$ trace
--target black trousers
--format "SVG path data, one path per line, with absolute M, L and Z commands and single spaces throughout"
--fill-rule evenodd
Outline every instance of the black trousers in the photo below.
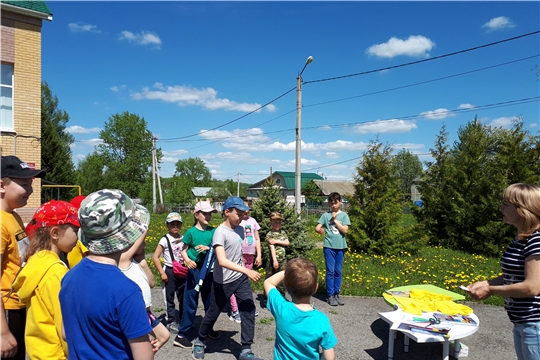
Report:
M 6 358 L 1 358 L 4 359 L 25 360 L 25 347 L 24 336 L 26 320 L 26 308 L 16 310 L 5 310 L 5 314 L 10 332 L 11 332 L 17 342 L 17 352 L 14 357 Z

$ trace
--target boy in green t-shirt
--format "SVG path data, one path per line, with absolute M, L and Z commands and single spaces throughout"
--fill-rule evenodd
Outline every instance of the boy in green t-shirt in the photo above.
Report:
M 331 207 L 330 211 L 323 214 L 318 221 L 315 231 L 321 235 L 325 235 L 323 247 L 326 267 L 326 285 L 329 305 L 334 306 L 345 305 L 339 296 L 342 277 L 342 271 L 344 256 L 347 249 L 346 236 L 350 223 L 349 215 L 341 210 L 341 206 L 342 202 L 340 194 L 336 192 L 332 192 L 328 197 L 328 201 Z
M 279 272 L 285 270 L 287 262 L 286 257 L 286 251 L 285 247 L 289 246 L 289 240 L 287 234 L 281 229 L 283 217 L 279 212 L 271 212 L 270 217 L 272 230 L 266 235 L 266 241 L 269 247 L 270 255 L 266 265 L 266 279 Z M 285 294 L 285 288 L 283 284 L 279 284 L 277 287 L 278 291 L 283 295 Z M 266 305 L 266 296 L 265 298 L 264 305 Z

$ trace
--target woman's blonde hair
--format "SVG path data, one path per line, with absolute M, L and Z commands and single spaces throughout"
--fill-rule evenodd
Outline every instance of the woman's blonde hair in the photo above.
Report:
M 505 190 L 503 196 L 504 201 L 516 206 L 518 215 L 523 219 L 523 226 L 521 229 L 522 233 L 518 233 L 518 237 L 520 241 L 524 241 L 534 232 L 540 229 L 540 186 L 523 183 L 518 183 L 508 186 Z

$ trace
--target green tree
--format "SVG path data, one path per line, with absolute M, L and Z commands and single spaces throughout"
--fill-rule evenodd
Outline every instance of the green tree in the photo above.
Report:
M 310 181 L 305 182 L 301 190 L 301 195 L 305 195 L 306 201 L 306 202 L 315 203 L 320 203 L 321 201 L 321 190 L 316 184 L 313 180 L 308 180 Z
M 98 190 L 109 187 L 105 178 L 105 165 L 102 157 L 95 151 L 93 153 L 88 155 L 78 163 L 76 174 L 77 182 L 82 188 L 83 194 L 89 194 Z
M 414 179 L 418 177 L 422 174 L 422 164 L 417 155 L 412 154 L 412 153 L 405 149 L 403 149 L 395 156 L 394 163 L 396 174 L 399 179 L 400 183 L 400 190 L 403 197 L 404 198 L 410 199 L 411 187 Z
M 41 141 L 42 145 L 41 156 L 41 167 L 47 170 L 47 174 L 46 179 L 55 184 L 66 185 L 75 185 L 76 180 L 74 170 L 75 170 L 72 158 L 72 152 L 70 147 L 74 141 L 74 137 L 70 134 L 66 132 L 66 127 L 70 117 L 66 111 L 58 108 L 59 100 L 52 92 L 47 83 L 43 82 L 41 88 Z M 69 200 L 77 193 L 72 189 L 59 189 L 60 199 Z M 47 191 L 42 191 L 42 202 L 47 201 Z M 53 193 L 58 194 L 56 188 Z
M 121 189 L 130 197 L 138 197 L 144 183 L 151 180 L 151 174 L 150 169 L 152 165 L 152 134 L 147 128 L 147 123 L 143 117 L 125 111 L 124 113 L 112 115 L 105 124 L 104 128 L 100 133 L 100 137 L 104 142 L 97 146 L 97 152 L 102 159 L 105 166 L 105 173 L 104 175 L 107 180 L 107 186 L 113 188 Z M 158 149 L 157 156 L 159 161 L 161 157 L 161 151 Z
M 280 190 L 276 185 L 275 180 L 269 179 L 264 183 L 262 193 L 257 201 L 253 201 L 251 216 L 255 218 L 261 227 L 259 233 L 261 240 L 261 246 L 263 254 L 263 265 L 269 260 L 269 251 L 268 246 L 265 242 L 266 234 L 271 230 L 270 221 L 270 214 L 276 211 L 281 212 L 283 219 L 282 229 L 287 233 L 291 245 L 287 249 L 287 258 L 290 259 L 298 257 L 305 257 L 308 251 L 314 247 L 313 243 L 306 238 L 304 229 L 305 225 L 305 221 L 298 216 L 295 209 L 286 202 Z
M 362 160 L 357 169 L 357 174 L 355 178 L 355 196 L 350 199 L 350 205 L 349 213 L 351 220 L 351 225 L 349 229 L 349 237 L 351 247 L 367 253 L 384 254 L 396 254 L 403 251 L 413 253 L 426 243 L 427 237 L 423 236 L 419 226 L 415 225 L 406 229 L 397 225 L 404 214 L 400 196 L 399 180 L 395 172 L 394 159 L 392 155 L 393 148 L 387 144 L 383 145 L 378 139 L 370 144 L 367 151 L 363 155 Z
M 508 243 L 512 236 L 512 228 L 503 223 L 499 211 L 503 191 L 510 183 L 536 181 L 539 175 L 538 138 L 523 130 L 522 121 L 516 121 L 511 129 L 494 128 L 484 124 L 476 118 L 458 129 L 458 138 L 450 149 L 446 144 L 446 132 L 444 128 L 436 143 L 436 149 L 431 151 L 435 162 L 429 164 L 419 188 L 424 204 L 423 208 L 415 211 L 417 217 L 429 234 L 432 243 L 474 253 L 496 256 Z
M 197 157 L 193 158 L 182 159 L 176 162 L 176 170 L 175 175 L 181 178 L 182 180 L 187 181 L 194 186 L 209 186 L 212 179 L 211 172 L 206 166 L 203 160 Z

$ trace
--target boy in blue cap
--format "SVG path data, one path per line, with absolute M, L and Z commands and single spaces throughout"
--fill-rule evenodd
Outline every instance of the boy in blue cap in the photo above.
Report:
M 228 303 L 232 294 L 236 295 L 241 321 L 241 343 L 242 349 L 238 360 L 262 360 L 254 355 L 250 348 L 254 338 L 255 320 L 255 306 L 249 280 L 258 281 L 262 277 L 257 271 L 248 269 L 243 266 L 242 245 L 244 234 L 244 228 L 240 224 L 246 211 L 250 210 L 241 198 L 232 196 L 225 201 L 223 208 L 224 221 L 215 231 L 213 237 L 213 246 L 216 258 L 214 269 L 213 285 L 210 296 L 210 305 L 200 326 L 198 338 L 193 341 L 193 359 L 204 359 L 205 346 L 204 342 L 212 330 L 215 323 L 221 312 Z

